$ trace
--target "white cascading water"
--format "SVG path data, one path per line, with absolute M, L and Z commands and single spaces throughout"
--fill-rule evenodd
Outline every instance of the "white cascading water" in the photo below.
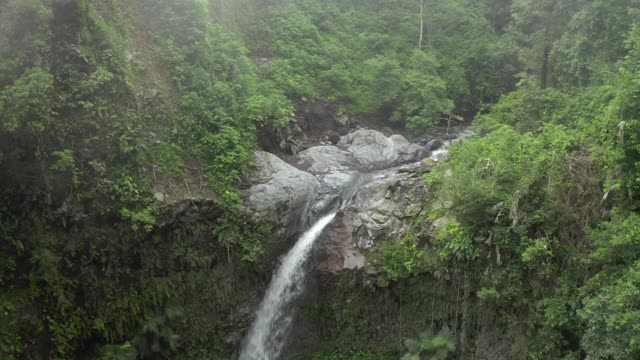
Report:
M 256 319 L 249 333 L 238 360 L 276 360 L 280 355 L 292 319 L 289 309 L 290 302 L 302 293 L 305 274 L 303 268 L 315 241 L 320 235 L 323 229 L 332 221 L 336 214 L 335 212 L 320 219 L 303 235 L 289 252 L 272 280 L 257 313 Z

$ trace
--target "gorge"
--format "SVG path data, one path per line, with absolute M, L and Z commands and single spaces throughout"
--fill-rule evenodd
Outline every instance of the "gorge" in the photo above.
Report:
M 408 230 L 405 220 L 422 212 L 415 204 L 419 201 L 424 202 L 424 195 L 415 197 L 409 192 L 404 194 L 403 203 L 394 203 L 380 198 L 370 193 L 387 189 L 391 183 L 404 182 L 418 172 L 426 173 L 435 161 L 446 158 L 448 144 L 459 141 L 458 137 L 444 141 L 438 140 L 423 140 L 425 146 L 410 143 L 401 135 L 384 136 L 379 131 L 360 129 L 343 136 L 336 145 L 313 146 L 299 153 L 291 159 L 292 165 L 286 165 L 267 152 L 256 156 L 264 161 L 257 166 L 270 168 L 259 172 L 271 174 L 271 178 L 263 178 L 248 190 L 247 208 L 256 209 L 257 213 L 268 213 L 290 219 L 287 228 L 303 226 L 307 223 L 314 223 L 295 243 L 283 259 L 274 275 L 256 314 L 256 318 L 243 342 L 239 360 L 272 360 L 289 358 L 284 351 L 290 343 L 296 301 L 305 289 L 306 272 L 312 270 L 307 263 L 318 239 L 339 213 L 340 226 L 351 230 L 351 234 L 343 232 L 340 236 L 335 236 L 336 230 L 330 231 L 334 238 L 329 245 L 326 241 L 314 250 L 329 256 L 318 265 L 332 272 L 363 269 L 368 266 L 365 256 L 359 252 L 372 248 L 376 237 L 386 236 L 403 237 Z M 309 196 L 309 184 L 314 182 L 308 176 L 303 184 L 296 181 L 302 177 L 292 168 L 282 170 L 288 166 L 295 166 L 315 176 L 320 186 L 310 191 L 316 196 Z M 306 203 L 300 207 L 286 197 L 305 198 Z M 470 132 L 457 130 L 463 138 L 469 136 Z M 346 208 L 351 210 L 350 222 L 345 216 Z M 294 217 L 288 217 L 287 205 L 292 209 Z M 285 194 L 282 190 L 298 192 Z M 289 233 L 302 233 L 298 230 Z M 400 210 L 400 206 L 408 207 Z
M 459 360 L 640 360 L 640 22 L 639 0 L 0 0 L 0 358 L 11 360 L 70 359 L 91 360 Z

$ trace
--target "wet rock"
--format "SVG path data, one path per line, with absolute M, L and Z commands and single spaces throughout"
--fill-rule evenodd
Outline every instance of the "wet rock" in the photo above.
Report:
M 328 140 L 329 140 L 331 144 L 335 145 L 339 142 L 340 138 L 340 136 L 337 132 L 333 131 L 331 131 L 328 136 Z
M 389 138 L 391 138 L 395 145 L 399 158 L 399 163 L 404 163 L 418 161 L 428 156 L 428 150 L 422 146 L 415 144 L 410 143 L 407 139 L 400 135 L 393 135 Z
M 428 150 L 432 151 L 442 147 L 443 145 L 443 144 L 442 140 L 435 138 L 437 139 L 433 139 L 427 142 L 426 147 Z
M 342 150 L 335 146 L 331 145 L 325 145 L 323 146 L 315 146 L 299 153 L 296 158 L 298 167 L 303 170 L 315 174 L 322 174 L 334 171 L 347 171 L 353 169 L 357 164 L 356 160 L 350 152 Z
M 407 139 L 400 135 L 394 135 L 387 137 L 383 134 L 374 130 L 361 129 L 343 136 L 338 143 L 338 146 L 344 148 L 352 154 L 362 169 L 367 170 L 377 170 L 386 168 L 400 164 L 420 160 L 428 154 L 427 150 L 423 147 L 419 145 L 410 143 Z
M 318 216 L 325 212 L 339 207 L 342 201 L 345 201 L 351 197 L 350 191 L 356 189 L 358 181 L 362 179 L 362 173 L 356 170 L 359 164 L 351 153 L 331 145 L 313 147 L 302 152 L 296 156 L 296 166 L 300 169 L 315 175 L 321 185 L 317 196 L 311 211 L 314 216 Z
M 280 225 L 289 229 L 289 235 L 303 227 L 306 220 L 306 213 L 309 203 L 315 199 L 320 185 L 317 179 L 311 174 L 297 169 L 271 154 L 259 151 L 256 155 L 257 170 L 251 186 L 243 195 L 247 209 L 251 212 L 253 219 L 258 222 L 268 222 Z
M 359 188 L 352 197 L 348 206 L 342 210 L 323 235 L 319 248 L 317 261 L 319 270 L 330 272 L 338 272 L 348 269 L 363 269 L 368 266 L 363 251 L 374 247 L 381 241 L 388 239 L 398 239 L 404 236 L 410 228 L 413 217 L 418 216 L 422 211 L 428 195 L 426 187 L 419 173 L 419 166 L 415 167 L 405 166 L 382 171 L 368 175 L 366 179 L 360 181 L 366 184 Z
M 324 272 L 337 272 L 345 270 L 352 270 L 365 268 L 367 264 L 366 259 L 356 244 L 355 239 L 351 236 L 352 226 L 347 222 L 345 222 L 345 212 L 340 212 L 324 233 L 320 243 L 322 243 L 315 255 L 315 261 L 317 264 L 317 269 Z
M 349 210 L 358 216 L 353 222 L 361 224 L 355 233 L 357 245 L 362 248 L 367 248 L 372 246 L 378 241 L 388 238 L 401 238 L 406 232 L 411 222 L 411 218 L 419 214 L 426 200 L 427 192 L 422 179 L 414 174 L 407 174 L 400 173 L 387 179 L 372 183 L 366 186 L 354 196 Z
M 368 130 L 360 129 L 341 138 L 338 145 L 346 148 L 355 158 L 362 167 L 369 170 L 379 169 L 390 166 L 398 160 L 398 154 L 394 141 L 386 137 L 382 133 L 372 130 Z

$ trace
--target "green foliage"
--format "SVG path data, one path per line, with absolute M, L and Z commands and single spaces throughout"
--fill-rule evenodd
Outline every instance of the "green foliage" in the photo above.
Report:
M 448 336 L 444 334 L 441 334 L 434 336 L 428 332 L 422 332 L 417 339 L 408 339 L 405 341 L 405 345 L 408 351 L 402 358 L 402 360 L 417 360 L 428 359 L 432 360 L 445 359 L 449 358 L 455 350 L 455 342 Z
M 52 12 L 46 1 L 36 0 L 7 0 L 2 2 L 2 11 L 0 15 L 0 84 L 10 84 L 27 68 L 44 67 L 46 62 L 46 56 L 50 47 L 49 41 L 50 29 L 48 25 L 52 17 Z
M 268 61 L 264 67 L 264 73 L 290 96 L 302 96 L 313 99 L 318 94 L 340 103 L 347 111 L 354 113 L 378 113 L 390 120 L 420 133 L 428 127 L 439 124 L 443 116 L 447 119 L 453 118 L 453 113 L 477 110 L 482 102 L 494 99 L 514 85 L 513 75 L 516 70 L 515 60 L 507 43 L 500 40 L 483 14 L 485 9 L 475 2 L 463 0 L 425 3 L 427 28 L 438 31 L 426 30 L 424 36 L 426 45 L 421 49 L 417 49 L 418 4 L 403 0 L 376 2 L 334 0 L 320 4 L 306 0 L 294 0 L 266 7 L 264 16 L 260 16 L 247 37 L 254 53 Z M 499 73 L 494 70 L 499 67 L 505 72 Z
M 594 231 L 591 236 L 596 248 L 592 255 L 593 260 L 604 264 L 631 266 L 640 256 L 640 221 L 640 217 L 636 214 L 632 212 L 628 217 L 607 223 L 602 224 L 601 228 Z
M 21 77 L 17 79 L 13 85 L 4 87 L 0 93 L 0 114 L 2 119 L 1 128 L 5 131 L 13 133 L 19 130 L 36 136 L 41 134 L 47 130 L 47 126 L 51 121 L 53 113 L 53 76 L 40 68 L 33 68 L 26 71 Z
M 270 81 L 260 82 L 256 68 L 247 56 L 246 48 L 220 27 L 208 22 L 205 4 L 194 1 L 177 4 L 167 1 L 142 3 L 144 10 L 164 16 L 149 18 L 150 25 L 158 32 L 156 38 L 162 45 L 164 58 L 170 67 L 172 76 L 181 94 L 181 111 L 179 124 L 181 136 L 179 144 L 185 156 L 194 156 L 206 171 L 207 182 L 225 202 L 231 205 L 239 201 L 235 189 L 239 182 L 241 173 L 246 170 L 253 157 L 256 126 L 272 125 L 283 127 L 293 115 L 293 108 L 276 84 Z M 170 164 L 177 164 L 175 158 Z
M 640 171 L 638 167 L 640 163 L 640 140 L 638 132 L 640 109 L 638 105 L 640 97 L 640 30 L 636 29 L 631 34 L 628 42 L 630 51 L 618 73 L 616 78 L 611 81 L 611 85 L 614 96 L 609 104 L 605 104 L 605 113 L 602 117 L 603 127 L 600 133 L 604 140 L 602 144 L 604 160 L 608 170 L 610 178 L 606 185 L 609 189 L 626 191 L 631 198 L 635 200 L 635 196 L 640 188 L 640 181 L 637 175 Z
M 439 77 L 435 70 L 439 67 L 433 56 L 415 49 L 409 61 L 409 70 L 404 72 L 401 78 L 403 88 L 400 94 L 400 104 L 390 120 L 399 121 L 405 119 L 407 127 L 419 133 L 431 126 L 439 125 L 442 115 L 451 116 L 454 109 L 454 102 L 447 98 L 447 82 Z
M 169 309 L 161 316 L 156 315 L 152 318 L 145 321 L 138 335 L 134 338 L 133 343 L 136 349 L 137 355 L 142 358 L 156 358 L 169 359 L 175 356 L 179 343 L 180 337 L 174 332 L 175 326 L 170 323 L 177 321 L 180 316 L 180 312 Z
M 553 189 L 563 183 L 562 174 L 566 153 L 570 148 L 573 140 L 564 127 L 555 125 L 545 125 L 541 136 L 536 137 L 529 133 L 521 135 L 506 127 L 502 127 L 494 131 L 485 138 L 469 141 L 462 146 L 454 147 L 451 151 L 453 161 L 449 164 L 454 176 L 447 180 L 442 189 L 444 198 L 453 200 L 452 211 L 463 220 L 463 224 L 478 227 L 495 224 L 535 226 L 542 223 L 550 225 L 559 220 L 556 215 L 560 209 L 554 200 Z
M 456 220 L 442 234 L 458 229 L 458 224 L 472 233 L 465 241 L 455 241 L 461 246 L 474 248 L 478 257 L 447 257 L 454 260 L 449 267 L 483 271 L 476 294 L 481 303 L 497 311 L 501 323 L 510 326 L 521 324 L 527 327 L 527 351 L 532 358 L 569 358 L 624 359 L 638 357 L 636 318 L 637 280 L 635 276 L 639 254 L 637 250 L 637 164 L 635 130 L 636 57 L 637 38 L 628 2 L 592 2 L 586 3 L 513 1 L 512 23 L 503 30 L 521 44 L 519 57 L 526 71 L 516 91 L 505 95 L 478 118 L 488 134 L 453 147 L 450 153 L 451 161 L 426 177 L 427 182 L 438 189 L 434 212 Z M 618 39 L 612 49 L 599 42 L 600 36 Z M 589 31 L 594 31 L 596 41 L 583 42 Z M 607 212 L 610 205 L 618 206 L 615 211 Z M 627 38 L 625 49 L 619 35 Z M 602 10 L 608 6 L 613 7 L 609 13 Z M 617 75 L 609 72 L 619 66 Z
M 419 133 L 431 126 L 483 109 L 478 119 L 489 133 L 451 148 L 451 162 L 440 165 L 425 179 L 435 193 L 433 213 L 415 221 L 427 223 L 444 216 L 452 221 L 436 235 L 415 225 L 408 237 L 384 241 L 369 257 L 380 273 L 378 286 L 422 275 L 454 282 L 464 277 L 464 297 L 496 315 L 495 324 L 525 327 L 530 358 L 626 359 L 639 357 L 638 333 L 640 148 L 640 36 L 637 0 L 425 1 L 423 44 L 418 48 L 418 2 L 405 0 L 177 1 L 84 1 L 0 0 L 0 196 L 0 358 L 74 358 L 91 348 L 100 352 L 81 355 L 110 359 L 228 356 L 235 350 L 225 340 L 241 337 L 244 323 L 231 330 L 221 319 L 231 318 L 236 301 L 256 289 L 256 270 L 266 266 L 278 245 L 263 242 L 272 229 L 246 221 L 239 210 L 238 187 L 251 167 L 258 126 L 285 129 L 295 114 L 290 98 L 325 96 L 350 113 L 371 114 Z M 204 218 L 179 217 L 168 227 L 165 209 L 152 195 L 160 186 L 172 190 L 189 172 L 202 170 L 202 182 L 216 195 Z M 324 308 L 344 342 L 378 320 L 365 314 Z M 454 348 L 449 339 L 424 335 L 411 343 L 412 356 L 447 356 Z M 316 358 L 343 359 L 385 358 L 349 344 L 350 351 L 321 353 Z M 424 312 L 423 299 L 411 298 L 400 307 Z M 349 309 L 370 309 L 363 298 L 348 298 Z M 453 317 L 451 310 L 442 309 L 443 317 Z
M 459 262 L 468 262 L 472 261 L 479 256 L 477 246 L 473 243 L 472 235 L 469 229 L 464 229 L 458 222 L 453 222 L 448 225 L 446 229 L 437 235 L 437 241 L 436 246 L 440 257 L 444 262 L 454 259 Z
M 595 247 L 590 259 L 591 263 L 603 269 L 588 281 L 583 291 L 585 292 L 584 307 L 580 313 L 587 326 L 581 340 L 586 352 L 594 358 L 601 359 L 608 358 L 617 359 L 634 358 L 640 354 L 638 319 L 640 312 L 637 301 L 640 293 L 639 261 L 640 257 L 640 245 L 638 234 L 640 230 L 640 217 L 634 213 L 624 216 L 618 211 L 613 220 L 603 224 L 591 234 Z
M 266 227 L 257 231 L 251 227 L 249 223 L 243 223 L 238 221 L 238 215 L 234 217 L 229 216 L 223 219 L 222 224 L 219 225 L 219 240 L 222 246 L 226 247 L 228 253 L 232 249 L 240 249 L 242 256 L 242 260 L 250 262 L 256 262 L 263 255 L 265 251 L 262 240 L 262 236 L 268 232 Z
M 616 70 L 616 62 L 626 55 L 625 37 L 630 31 L 632 24 L 637 21 L 633 12 L 629 10 L 629 2 L 620 0 L 612 1 L 582 1 L 567 26 L 567 30 L 554 45 L 551 58 L 555 64 L 557 76 L 564 86 L 577 84 L 584 85 L 591 83 L 599 83 L 606 79 L 606 74 Z
M 532 131 L 537 129 L 540 125 L 541 120 L 547 119 L 560 108 L 565 105 L 568 100 L 568 96 L 560 91 L 552 88 L 542 89 L 531 80 L 522 80 L 519 84 L 518 89 L 503 96 L 498 103 L 492 106 L 490 114 L 482 115 L 480 119 L 485 126 L 495 126 L 498 124 L 506 124 L 523 131 Z
M 370 256 L 372 264 L 382 271 L 383 275 L 379 280 L 382 286 L 390 281 L 395 281 L 419 274 L 428 270 L 432 264 L 436 261 L 428 250 L 417 243 L 417 239 L 410 233 L 399 242 L 386 241 L 381 244 L 380 248 L 375 250 Z
M 52 165 L 52 169 L 70 174 L 71 182 L 75 186 L 79 185 L 79 171 L 76 165 L 75 159 L 72 151 L 67 148 L 66 150 L 53 152 L 52 155 L 58 158 L 56 162 Z
M 200 296 L 214 302 L 216 311 L 230 311 L 229 298 L 247 290 L 244 281 L 225 288 L 211 283 L 218 267 L 234 262 L 236 272 L 248 280 L 251 267 L 265 256 L 262 242 L 268 229 L 252 225 L 235 208 L 238 198 L 236 190 L 242 173 L 252 164 L 256 126 L 285 126 L 294 113 L 290 102 L 272 82 L 262 80 L 242 45 L 209 20 L 204 2 L 60 1 L 2 1 L 0 16 L 0 172 L 8 175 L 0 177 L 0 254 L 4 260 L 0 263 L 0 358 L 74 358 L 81 355 L 108 358 L 173 358 L 180 347 L 194 346 L 195 340 L 178 336 L 178 332 L 190 334 L 185 319 L 172 310 L 200 304 Z M 172 189 L 186 173 L 186 164 L 197 167 L 215 194 L 207 219 L 192 219 L 190 224 L 159 222 L 171 216 L 152 195 L 157 185 Z M 211 322 L 201 336 L 221 338 L 221 322 Z M 154 9 L 153 21 L 142 15 L 149 6 Z M 100 355 L 91 353 L 101 347 Z
M 522 253 L 522 259 L 523 263 L 528 265 L 534 268 L 543 269 L 545 268 L 545 264 L 549 261 L 553 254 L 552 249 L 553 245 L 553 241 L 547 238 L 540 238 L 538 239 L 530 239 L 525 243 L 529 243 L 529 244 Z
M 309 359 L 314 360 L 386 360 L 392 358 L 382 355 L 375 354 L 368 352 L 361 351 L 357 352 L 348 353 L 332 352 L 326 352 L 313 354 Z
M 113 345 L 105 346 L 99 353 L 97 358 L 101 360 L 133 360 L 136 358 L 136 354 L 135 350 L 131 345 L 131 343 L 127 342 L 121 345 Z
M 447 217 L 456 218 L 437 234 L 435 246 L 450 271 L 461 268 L 470 277 L 476 272 L 486 271 L 478 278 L 477 296 L 482 305 L 498 311 L 500 322 L 507 326 L 523 323 L 530 327 L 528 338 L 529 353 L 535 356 L 563 353 L 568 354 L 575 352 L 576 341 L 564 338 L 562 333 L 580 332 L 580 322 L 577 312 L 580 301 L 576 289 L 575 266 L 573 250 L 578 239 L 586 237 L 575 220 L 582 209 L 575 208 L 572 200 L 564 196 L 580 185 L 581 178 L 569 176 L 565 173 L 578 137 L 564 126 L 544 122 L 536 133 L 519 133 L 506 126 L 497 127 L 483 138 L 472 138 L 450 148 L 450 163 L 439 165 L 440 169 L 430 177 L 432 185 L 438 188 L 434 209 L 444 209 Z
M 624 359 L 635 358 L 640 355 L 640 330 L 638 326 L 640 319 L 640 309 L 638 305 L 638 298 L 640 294 L 640 262 L 635 262 L 622 273 L 605 283 L 600 283 L 599 289 L 594 294 L 587 296 L 581 315 L 586 322 L 586 328 L 582 340 L 583 347 L 590 357 L 597 359 Z M 599 274 L 595 282 L 600 282 L 605 274 Z

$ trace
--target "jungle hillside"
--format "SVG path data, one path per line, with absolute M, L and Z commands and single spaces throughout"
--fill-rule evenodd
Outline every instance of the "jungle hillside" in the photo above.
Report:
M 495 359 L 640 360 L 640 0 L 0 0 L 0 359 L 237 359 L 273 273 L 300 235 L 336 202 L 342 208 L 305 269 L 312 280 L 297 305 L 288 344 L 279 359 L 348 360 Z M 385 169 L 416 162 L 379 190 L 359 184 L 348 195 L 322 202 L 328 180 L 302 160 L 323 166 L 355 149 L 357 133 L 366 135 L 425 156 L 410 159 L 403 149 Z M 358 231 L 354 226 L 392 213 L 395 224 L 387 233 Z M 348 245 L 357 255 L 357 265 L 336 267 L 325 260 Z M 447 159 L 429 159 L 427 152 L 436 150 L 433 140 L 449 142 Z M 287 200 L 276 203 L 276 194 L 254 190 L 265 184 L 277 184 Z M 318 145 L 334 157 L 305 157 Z M 345 246 L 334 236 L 339 226 L 349 229 Z M 272 181 L 276 176 L 287 176 L 291 183 Z M 349 172 L 367 173 L 354 165 Z

